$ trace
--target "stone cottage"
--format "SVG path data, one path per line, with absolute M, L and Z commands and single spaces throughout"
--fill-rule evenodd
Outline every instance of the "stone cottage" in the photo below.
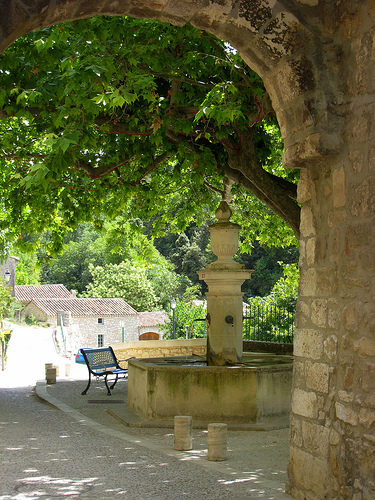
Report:
M 23 318 L 33 315 L 37 321 L 41 321 L 64 328 L 68 332 L 75 332 L 75 344 L 81 347 L 100 347 L 120 342 L 124 336 L 124 341 L 138 341 L 138 312 L 120 298 L 35 298 L 25 306 L 22 312 Z

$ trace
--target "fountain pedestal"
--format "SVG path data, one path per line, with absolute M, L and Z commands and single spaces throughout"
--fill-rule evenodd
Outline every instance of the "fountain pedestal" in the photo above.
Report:
M 216 261 L 206 266 L 204 270 L 198 272 L 199 278 L 207 283 L 209 291 L 206 295 L 207 301 L 207 362 L 209 366 L 216 366 L 233 365 L 242 361 L 243 347 L 243 294 L 241 290 L 241 285 L 245 280 L 250 278 L 253 271 L 245 270 L 244 266 L 232 260 L 238 248 L 238 235 L 240 226 L 229 221 L 232 213 L 227 203 L 222 200 L 215 214 L 219 221 L 208 228 L 211 235 L 211 246 L 214 253 L 217 257 Z

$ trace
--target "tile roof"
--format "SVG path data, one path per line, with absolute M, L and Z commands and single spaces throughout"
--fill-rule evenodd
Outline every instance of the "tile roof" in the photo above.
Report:
M 154 312 L 140 312 L 139 315 L 139 326 L 142 327 L 151 327 L 159 324 L 163 324 L 165 322 L 170 322 L 169 318 L 166 312 L 164 311 L 156 311 Z
M 70 311 L 73 317 L 92 316 L 129 316 L 138 314 L 136 310 L 134 309 L 121 298 L 83 298 L 53 299 L 35 298 L 32 301 L 39 309 L 49 316 L 53 316 L 57 315 L 57 311 Z
M 63 284 L 48 284 L 44 285 L 15 285 L 15 298 L 22 302 L 28 302 L 35 298 L 70 298 L 70 293 L 67 289 Z

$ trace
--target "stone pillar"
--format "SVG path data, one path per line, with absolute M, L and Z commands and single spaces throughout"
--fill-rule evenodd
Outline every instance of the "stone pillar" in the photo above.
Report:
M 294 498 L 325 498 L 366 500 L 375 497 L 375 474 L 374 470 L 375 444 L 375 310 L 373 297 L 375 288 L 375 176 L 374 161 L 369 162 L 375 146 L 369 146 L 366 141 L 374 137 L 373 115 L 366 120 L 360 106 L 354 108 L 359 116 L 348 120 L 348 135 L 341 157 L 329 159 L 317 170 L 315 165 L 302 171 L 298 188 L 298 199 L 302 204 L 300 254 L 301 273 L 297 309 L 294 348 L 294 374 L 291 406 L 290 459 L 286 491 Z M 354 136 L 358 142 L 353 145 L 349 142 Z
M 187 451 L 192 449 L 192 416 L 174 416 L 174 449 L 181 451 Z
M 209 461 L 223 461 L 227 459 L 227 424 L 223 423 L 212 423 L 208 425 L 208 435 L 207 439 L 208 449 L 208 457 L 207 457 Z
M 207 283 L 209 290 L 206 295 L 207 301 L 207 359 L 208 365 L 230 365 L 241 362 L 243 350 L 243 294 L 241 290 L 242 283 L 251 276 L 252 271 L 245 270 L 244 265 L 234 262 L 232 258 L 238 248 L 238 234 L 241 227 L 228 221 L 232 213 L 227 203 L 222 200 L 215 215 L 219 219 L 217 223 L 209 227 L 212 249 L 218 259 L 203 270 L 198 272 L 199 278 Z

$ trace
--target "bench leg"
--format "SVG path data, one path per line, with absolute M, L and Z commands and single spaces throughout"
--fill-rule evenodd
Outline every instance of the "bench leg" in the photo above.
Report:
M 109 374 L 108 374 L 106 375 L 105 376 L 105 383 L 107 390 L 107 395 L 111 396 L 109 395 L 111 395 L 110 389 L 108 385 L 108 381 L 107 379 Z M 117 380 L 117 375 L 116 377 L 116 382 Z M 110 387 L 113 388 L 113 385 Z
M 89 371 L 89 378 L 87 386 L 84 391 L 82 391 L 81 395 L 86 395 L 87 392 L 90 386 L 91 382 L 91 374 Z
M 110 389 L 113 389 L 115 386 L 118 380 L 118 374 L 116 374 L 116 377 L 114 381 L 110 387 Z

